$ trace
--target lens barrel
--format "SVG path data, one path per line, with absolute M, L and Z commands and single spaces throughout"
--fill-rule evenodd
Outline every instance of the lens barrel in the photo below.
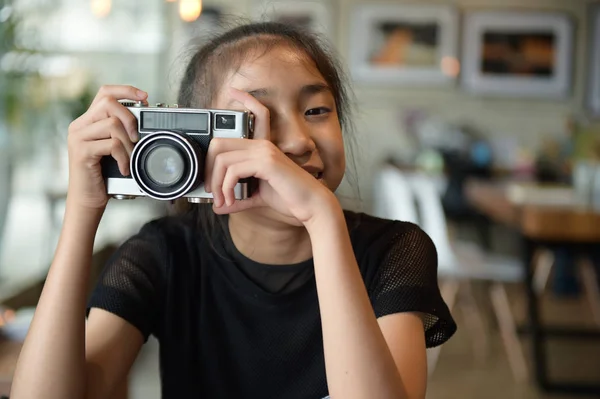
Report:
M 184 134 L 176 132 L 163 131 L 154 133 L 146 137 L 135 146 L 131 156 L 130 167 L 132 177 L 144 193 L 149 197 L 161 200 L 173 200 L 181 197 L 197 188 L 203 182 L 204 168 L 204 155 L 199 145 L 195 141 Z

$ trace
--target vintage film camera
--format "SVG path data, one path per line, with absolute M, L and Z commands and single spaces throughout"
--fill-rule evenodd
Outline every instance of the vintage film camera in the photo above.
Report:
M 223 110 L 182 108 L 160 104 L 150 107 L 140 102 L 120 101 L 136 118 L 138 123 L 139 141 L 135 144 L 130 161 L 130 176 L 124 176 L 119 172 L 118 165 L 112 156 L 103 157 L 101 161 L 102 171 L 106 183 L 107 193 L 115 199 L 132 199 L 138 197 L 149 197 L 159 200 L 172 200 L 184 198 L 193 203 L 211 202 L 213 197 L 203 189 L 205 157 L 212 138 L 230 138 L 251 139 L 253 134 L 254 117 L 250 112 Z M 235 198 L 241 200 L 249 198 L 257 185 L 255 178 L 239 180 L 235 188 Z

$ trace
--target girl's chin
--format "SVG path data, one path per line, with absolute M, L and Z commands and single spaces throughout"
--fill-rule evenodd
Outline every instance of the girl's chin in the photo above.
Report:
M 282 224 L 291 226 L 296 227 L 301 227 L 304 225 L 299 220 L 291 216 L 285 215 L 273 209 L 268 207 L 262 208 L 256 208 L 250 209 L 234 214 L 230 215 L 230 217 L 237 217 L 233 215 L 236 215 L 250 217 L 254 219 L 259 218 L 266 222 L 270 222 L 274 224 Z
M 295 227 L 301 227 L 304 225 L 299 220 L 292 216 L 286 215 L 279 212 L 271 208 L 263 208 L 259 210 L 262 211 L 262 215 L 272 221 L 281 223 L 289 225 Z

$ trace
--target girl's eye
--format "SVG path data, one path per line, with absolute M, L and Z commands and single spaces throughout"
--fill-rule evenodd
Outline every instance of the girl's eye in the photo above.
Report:
M 320 107 L 318 108 L 308 109 L 310 110 L 306 111 L 305 115 L 309 116 L 313 116 L 322 115 L 330 112 L 332 111 L 328 108 L 324 107 Z

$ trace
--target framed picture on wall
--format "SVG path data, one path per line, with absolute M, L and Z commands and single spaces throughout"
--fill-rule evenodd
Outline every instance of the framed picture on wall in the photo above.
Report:
M 569 96 L 571 88 L 574 30 L 573 23 L 567 15 L 549 12 L 534 12 L 484 11 L 465 14 L 463 38 L 462 85 L 467 91 L 482 95 L 561 99 Z
M 588 70 L 589 74 L 588 95 L 588 106 L 593 116 L 600 118 L 600 4 L 595 4 L 592 8 L 590 30 L 591 34 L 590 39 L 590 46 Z
M 332 4 L 328 1 L 294 0 L 281 0 L 275 1 L 265 0 L 258 2 L 254 14 L 257 20 L 262 20 L 275 21 L 298 26 L 322 35 L 332 40 L 335 32 L 332 9 Z
M 457 57 L 458 23 L 458 13 L 453 7 L 440 5 L 360 5 L 355 7 L 350 24 L 349 41 L 349 60 L 351 73 L 356 82 L 409 85 L 436 85 L 453 83 L 459 74 L 460 66 Z

